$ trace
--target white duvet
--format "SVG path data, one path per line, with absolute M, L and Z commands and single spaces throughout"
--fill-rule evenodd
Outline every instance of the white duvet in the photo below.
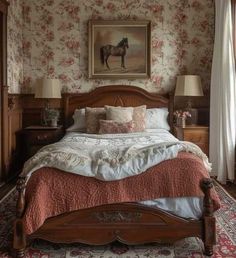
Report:
M 125 134 L 109 134 L 97 135 L 71 132 L 67 134 L 61 141 L 44 147 L 25 163 L 23 174 L 29 176 L 36 170 L 42 167 L 52 167 L 83 176 L 94 177 L 100 180 L 109 181 L 124 179 L 124 178 L 140 174 L 149 168 L 171 158 L 175 158 L 180 151 L 187 151 L 192 152 L 199 156 L 203 161 L 208 170 L 211 170 L 206 155 L 202 152 L 198 146 L 189 142 L 181 142 L 166 130 L 159 129 L 148 132 Z

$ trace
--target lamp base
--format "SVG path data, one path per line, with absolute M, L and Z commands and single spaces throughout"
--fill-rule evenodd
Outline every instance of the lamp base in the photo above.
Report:
M 190 108 L 186 110 L 191 114 L 191 117 L 187 118 L 187 124 L 190 125 L 197 125 L 198 123 L 198 109 L 194 108 Z
M 48 110 L 50 110 L 46 107 L 45 106 L 42 110 L 41 117 L 41 122 L 42 126 L 49 126 L 48 115 Z
M 57 123 L 58 119 L 56 118 L 54 119 L 52 119 L 50 125 L 52 127 L 57 127 Z

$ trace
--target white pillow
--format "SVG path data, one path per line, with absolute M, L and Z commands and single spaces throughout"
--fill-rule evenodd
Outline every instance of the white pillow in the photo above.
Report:
M 67 129 L 66 131 L 82 131 L 80 132 L 86 131 L 85 113 L 85 108 L 81 108 L 83 109 L 75 109 L 74 113 L 72 117 L 74 121 L 74 124 L 68 128 Z
M 131 121 L 133 117 L 133 107 L 119 107 L 109 106 L 105 106 L 106 114 L 106 120 L 112 120 L 119 123 L 126 123 Z
M 167 108 L 152 108 L 146 110 L 146 129 L 164 129 L 169 131 L 170 129 L 170 127 L 168 123 L 168 115 L 169 113 Z

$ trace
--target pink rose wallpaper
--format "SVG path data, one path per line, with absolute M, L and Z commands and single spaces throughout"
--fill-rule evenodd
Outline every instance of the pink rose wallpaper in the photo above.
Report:
M 214 35 L 214 1 L 210 0 L 126 0 L 120 1 L 112 0 L 14 0 L 8 0 L 11 4 L 9 12 L 8 22 L 9 26 L 8 33 L 8 58 L 9 62 L 8 75 L 8 82 L 11 93 L 32 93 L 33 84 L 36 79 L 43 76 L 60 79 L 63 86 L 63 92 L 86 92 L 103 85 L 116 84 L 136 85 L 152 92 L 167 92 L 173 89 L 175 85 L 176 76 L 180 74 L 197 74 L 201 76 L 205 92 L 209 91 Z M 152 71 L 150 79 L 127 80 L 88 80 L 88 38 L 87 27 L 89 19 L 151 20 L 152 24 Z
M 22 47 L 23 41 L 23 15 L 22 11 L 23 5 L 23 1 L 17 0 L 9 0 L 10 5 L 8 11 L 8 25 L 7 23 L 8 29 L 7 31 L 8 35 L 7 39 L 8 41 L 8 47 L 7 45 L 8 51 L 7 55 L 8 67 L 8 78 L 9 92 L 14 93 L 18 93 L 21 91 L 21 87 L 23 80 L 23 45 Z

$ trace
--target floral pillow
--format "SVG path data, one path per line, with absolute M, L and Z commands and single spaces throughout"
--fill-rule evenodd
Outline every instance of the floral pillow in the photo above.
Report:
M 134 132 L 141 132 L 145 131 L 146 125 L 146 105 L 142 105 L 142 106 L 135 107 L 133 110 L 133 116 L 134 128 Z
M 102 119 L 106 119 L 106 112 L 104 108 L 94 108 L 86 107 L 85 112 L 86 128 L 86 132 L 88 133 L 95 134 L 99 132 L 99 120 Z
M 111 120 L 100 120 L 100 127 L 99 134 L 108 134 L 125 133 L 131 133 L 133 132 L 134 124 L 132 120 L 128 122 L 122 123 Z

